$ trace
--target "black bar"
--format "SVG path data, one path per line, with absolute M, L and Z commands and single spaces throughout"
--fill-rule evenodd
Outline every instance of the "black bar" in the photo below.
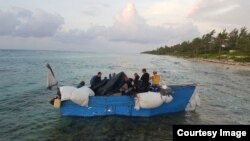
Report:
M 250 125 L 173 125 L 173 141 L 196 140 L 196 139 L 204 141 L 219 141 L 223 140 L 230 141 L 250 141 Z

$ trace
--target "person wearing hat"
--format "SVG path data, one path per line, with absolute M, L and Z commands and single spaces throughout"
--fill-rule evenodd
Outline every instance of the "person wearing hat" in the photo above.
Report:
M 151 87 L 150 87 L 152 91 L 156 92 L 158 90 L 160 79 L 160 77 L 157 73 L 157 71 L 153 71 L 153 76 L 150 77 L 152 83 Z

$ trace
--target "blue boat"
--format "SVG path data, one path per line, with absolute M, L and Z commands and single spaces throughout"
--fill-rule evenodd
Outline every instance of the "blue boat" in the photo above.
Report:
M 165 103 L 160 106 L 156 108 L 148 109 L 143 109 L 137 110 L 133 107 L 135 106 L 134 98 L 129 96 L 93 96 L 89 97 L 89 102 L 88 107 L 83 107 L 76 104 L 69 100 L 65 101 L 62 101 L 60 111 L 63 117 L 64 116 L 74 116 L 83 117 L 106 116 L 113 116 L 115 115 L 120 116 L 143 117 L 148 117 L 155 116 L 172 114 L 173 113 L 185 111 L 185 110 L 189 104 L 190 106 L 190 100 L 194 97 L 196 85 L 193 84 L 189 85 L 177 85 L 169 86 L 173 91 L 174 93 L 172 94 L 173 100 L 169 103 Z
M 78 105 L 70 100 L 62 101 L 60 109 L 62 116 L 74 116 L 83 117 L 106 116 L 113 116 L 115 115 L 120 116 L 143 117 L 149 117 L 153 116 L 166 115 L 187 110 L 195 110 L 196 105 L 199 105 L 199 101 L 198 94 L 195 93 L 196 86 L 195 84 L 191 84 L 173 85 L 169 86 L 173 93 L 170 95 L 173 97 L 172 101 L 168 103 L 164 103 L 158 107 L 154 108 L 140 108 L 135 109 L 135 101 L 134 97 L 128 96 L 112 96 L 116 91 L 117 93 L 123 84 L 124 86 L 126 74 L 123 72 L 121 72 L 114 77 L 109 80 L 104 80 L 94 87 L 91 88 L 97 96 L 89 96 L 88 107 L 85 107 Z M 49 64 L 47 64 L 48 72 L 48 88 L 59 85 L 55 79 L 54 74 Z

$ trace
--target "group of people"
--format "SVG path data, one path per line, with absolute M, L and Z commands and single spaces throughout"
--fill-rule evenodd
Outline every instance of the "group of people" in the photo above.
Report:
M 153 71 L 153 74 L 150 78 L 150 75 L 145 68 L 143 69 L 142 70 L 142 74 L 141 78 L 138 74 L 139 73 L 134 73 L 134 78 L 130 78 L 126 76 L 126 74 L 122 72 L 116 75 L 115 73 L 109 75 L 109 80 L 107 77 L 103 79 L 102 78 L 102 72 L 98 72 L 95 76 L 94 75 L 90 81 L 91 86 L 90 87 L 96 94 L 97 96 L 100 95 L 100 91 L 94 91 L 97 89 L 103 86 L 106 88 L 102 89 L 101 90 L 101 94 L 103 91 L 109 90 L 113 96 L 126 95 L 133 95 L 137 93 L 144 92 L 152 91 L 156 92 L 159 91 L 159 87 L 160 77 L 157 73 L 157 71 Z M 59 87 L 58 87 L 57 96 L 50 100 L 50 104 L 54 105 L 55 98 L 56 99 L 60 99 L 61 95 L 61 93 Z M 85 83 L 86 82 L 82 81 L 78 84 L 77 88 L 81 88 L 81 87 L 85 86 Z M 103 94 L 108 94 L 111 94 L 108 92 L 104 93 Z M 110 85 L 109 81 L 110 82 L 112 83 Z M 107 84 L 108 86 L 104 85 Z
M 153 76 L 150 77 L 150 76 L 146 69 L 144 69 L 146 68 L 142 69 L 142 73 L 143 73 L 141 77 L 136 73 L 134 75 L 135 78 L 134 79 L 135 90 L 143 92 L 146 92 L 150 90 L 151 91 L 157 91 L 159 86 L 160 81 L 160 77 L 157 73 L 157 71 L 153 71 Z M 151 80 L 151 84 L 150 82 Z
M 120 89 L 121 92 L 127 94 L 135 92 L 136 93 L 141 92 L 154 91 L 158 91 L 159 84 L 160 80 L 160 76 L 157 73 L 157 71 L 153 71 L 153 74 L 150 78 L 150 75 L 144 67 L 142 70 L 142 74 L 141 78 L 138 74 L 139 73 L 134 73 L 134 78 L 129 78 L 126 76 L 124 76 L 124 84 Z M 98 72 L 95 76 L 94 75 L 90 81 L 91 87 L 89 88 L 93 88 L 98 85 L 102 81 L 101 76 L 102 78 L 102 73 L 100 72 Z M 111 74 L 109 75 L 109 79 L 116 76 L 116 75 L 114 72 L 111 76 Z M 106 77 L 105 79 L 107 79 Z

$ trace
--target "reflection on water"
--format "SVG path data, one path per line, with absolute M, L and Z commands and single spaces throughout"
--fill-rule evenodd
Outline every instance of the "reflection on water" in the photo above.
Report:
M 0 108 L 0 135 L 0 140 L 100 140 L 171 140 L 172 136 L 172 124 L 250 124 L 250 106 L 250 71 L 237 69 L 222 65 L 198 62 L 193 62 L 177 58 L 164 56 L 142 55 L 136 55 L 132 54 L 124 55 L 110 54 L 62 52 L 46 51 L 16 51 L 0 50 Z M 163 81 L 170 84 L 177 83 L 195 83 L 199 84 L 198 89 L 201 99 L 201 106 L 194 112 L 184 112 L 162 117 L 146 118 L 114 117 L 79 118 L 67 117 L 61 117 L 59 111 L 50 106 L 48 101 L 54 96 L 55 91 L 46 90 L 45 86 L 47 71 L 45 67 L 46 63 L 50 63 L 55 73 L 57 79 L 60 85 L 76 85 L 83 80 L 88 84 L 91 77 L 100 70 L 105 77 L 110 73 L 123 71 L 132 77 L 135 72 L 141 75 L 141 69 L 146 67 L 149 73 L 157 69 Z
M 113 117 L 106 117 L 84 118 L 61 118 L 54 126 L 53 132 L 51 132 L 49 139 L 54 140 L 61 140 L 65 139 L 72 140 L 131 140 L 135 140 L 133 141 L 142 140 L 164 140 L 171 139 L 172 134 L 171 130 L 172 130 L 173 121 L 176 124 L 182 123 L 186 123 L 186 118 L 184 113 L 180 113 L 166 117 L 144 118 Z

